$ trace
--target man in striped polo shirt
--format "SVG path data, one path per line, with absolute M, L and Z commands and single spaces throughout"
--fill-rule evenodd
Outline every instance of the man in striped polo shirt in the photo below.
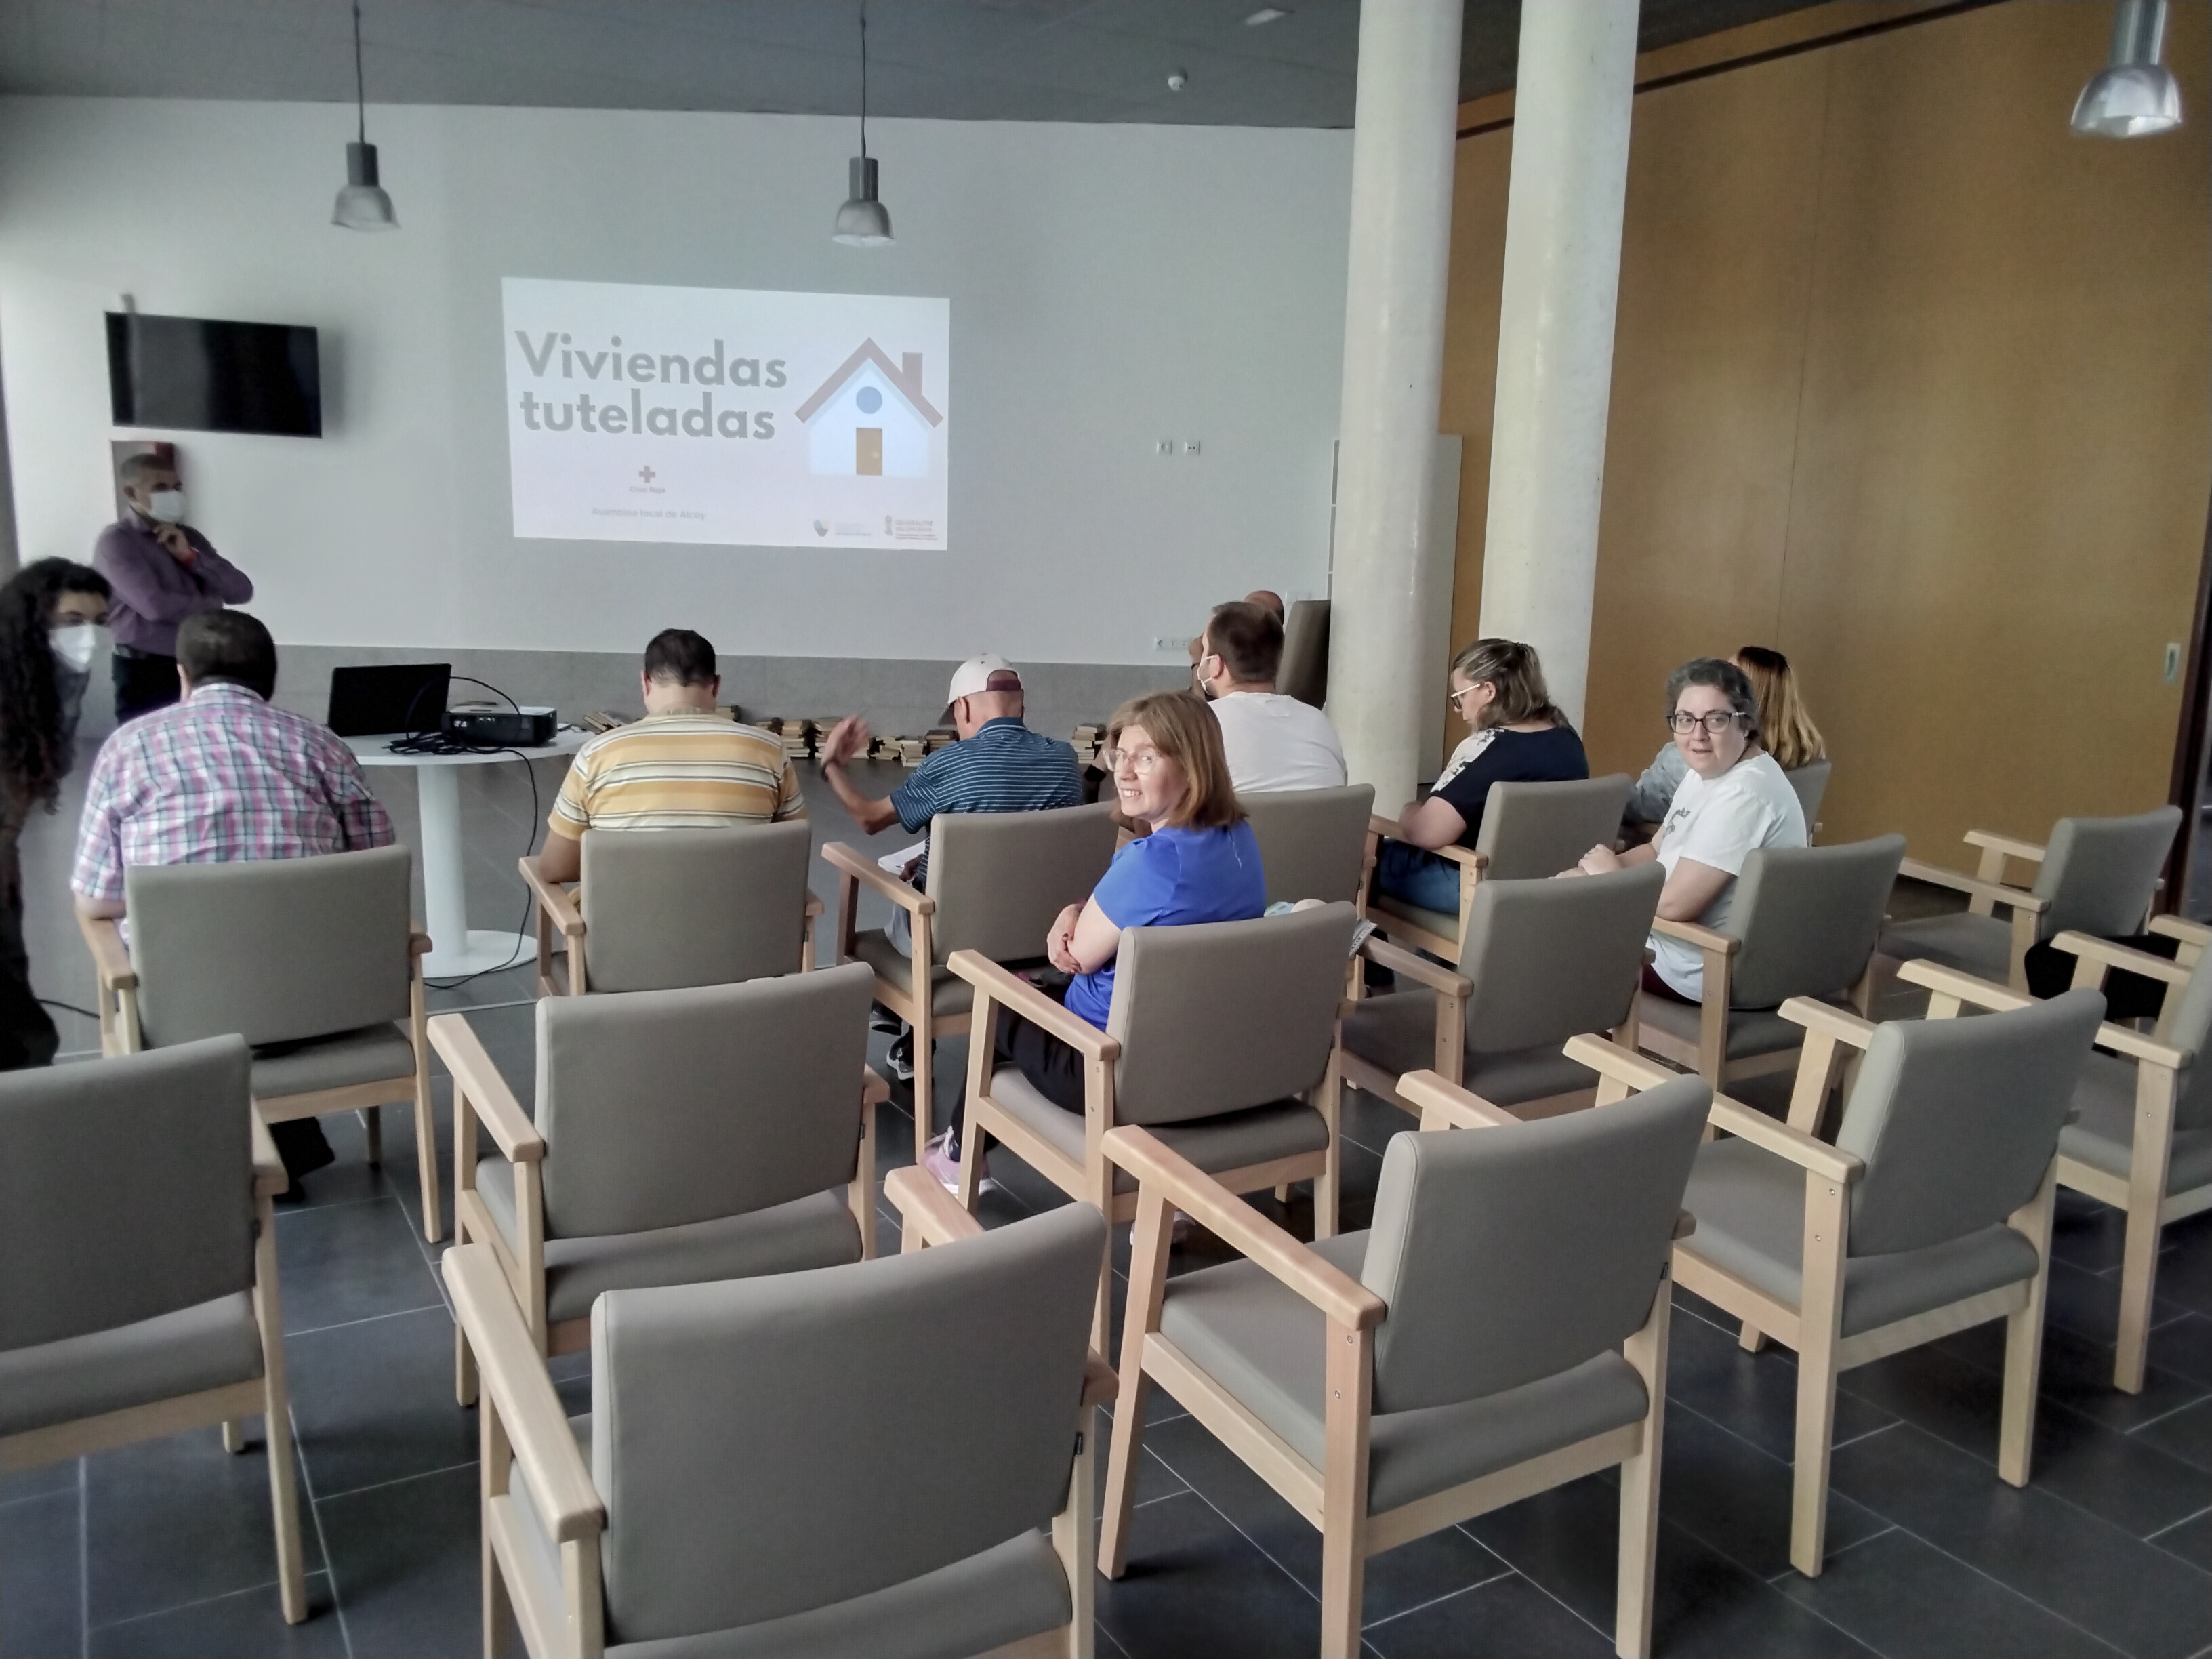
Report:
M 549 881 L 572 881 L 580 877 L 582 836 L 586 830 L 655 830 L 710 828 L 805 817 L 806 811 L 794 770 L 776 737 L 733 721 L 716 708 L 720 684 L 713 645 L 692 630 L 668 629 L 647 647 L 642 669 L 643 719 L 592 738 L 578 751 L 550 817 L 539 868 Z

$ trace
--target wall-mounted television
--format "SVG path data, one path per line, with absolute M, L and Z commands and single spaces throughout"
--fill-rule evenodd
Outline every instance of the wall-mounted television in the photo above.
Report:
M 321 436 L 318 331 L 310 327 L 109 312 L 106 317 L 112 421 L 118 426 L 309 437 Z

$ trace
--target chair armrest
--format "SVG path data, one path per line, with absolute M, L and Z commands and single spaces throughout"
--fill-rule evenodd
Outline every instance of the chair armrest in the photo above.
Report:
M 1488 854 L 1455 844 L 1438 848 L 1421 849 L 1479 872 L 1487 867 Z M 1378 814 L 1370 814 L 1369 835 L 1381 839 L 1404 841 L 1398 821 Z
M 2172 915 L 2160 915 L 2151 918 L 2146 930 L 2153 934 L 2176 939 L 2187 945 L 2193 945 L 2201 949 L 2212 945 L 2212 927 Z
M 873 860 L 838 842 L 824 845 L 821 856 L 835 868 L 914 915 L 932 915 L 935 909 L 935 901 L 909 884 L 894 879 Z
M 465 1095 L 471 1109 L 489 1131 L 503 1154 L 512 1162 L 536 1162 L 543 1159 L 546 1145 L 463 1015 L 449 1013 L 434 1017 L 427 1023 L 429 1042 L 454 1079 L 457 1099 Z
M 1381 1298 L 1231 1194 L 1147 1130 L 1134 1125 L 1109 1129 L 1103 1140 L 1109 1161 L 1162 1191 L 1167 1202 L 1201 1224 L 1335 1323 L 1364 1330 L 1381 1322 L 1388 1309 Z
M 428 933 L 416 927 L 410 932 L 409 945 L 410 958 L 418 959 L 430 953 L 434 948 L 434 939 Z
M 2109 969 L 2118 969 L 2173 985 L 2187 984 L 2193 972 L 2175 961 L 2069 929 L 2056 935 L 2049 943 L 2057 950 Z
M 100 988 L 104 992 L 137 988 L 136 974 L 116 918 L 91 917 L 77 911 L 76 921 L 93 959 Z
M 1863 1161 L 1720 1093 L 1714 1094 L 1708 1121 L 1719 1130 L 1734 1134 L 1817 1176 L 1846 1184 L 1856 1182 L 1863 1172 Z
M 605 1529 L 605 1514 L 546 1370 L 491 1246 L 482 1243 L 450 1248 L 443 1255 L 442 1273 L 459 1324 L 518 1462 L 555 1540 L 564 1543 L 592 1537 Z
M 1111 1402 L 1118 1393 L 1118 1376 L 1094 1348 L 1087 1352 L 1084 1382 L 1079 1409 L 1087 1409 Z
M 1741 951 L 1741 941 L 1734 937 L 1694 922 L 1674 921 L 1656 916 L 1652 925 L 1653 931 L 1690 944 L 1705 951 L 1723 956 L 1730 956 Z
M 1359 946 L 1357 954 L 1445 996 L 1463 1001 L 1471 993 L 1471 982 L 1462 975 L 1394 944 L 1379 935 L 1370 934 Z
M 562 884 L 544 878 L 536 854 L 519 858 L 518 868 L 538 907 L 545 912 L 556 923 L 564 936 L 573 939 L 584 933 L 584 923 L 572 894 Z
M 1675 1071 L 1607 1039 L 1591 1034 L 1581 1034 L 1570 1038 L 1563 1047 L 1565 1056 L 1638 1091 L 1656 1087 L 1690 1073 Z
M 863 1065 L 863 1100 L 864 1106 L 880 1106 L 890 1098 L 890 1086 L 888 1082 L 869 1066 Z
M 2002 854 L 2007 857 L 2039 863 L 2045 855 L 2045 847 L 1992 832 L 1969 830 L 1962 837 L 1967 844 Z
M 2000 1012 L 2033 1006 L 2037 999 L 1923 959 L 1901 964 L 1898 978 L 1923 986 L 1934 993 Z M 2142 1061 L 2178 1070 L 2191 1062 L 2191 1056 L 2173 1046 L 2108 1022 L 2101 1024 L 2094 1038 L 2095 1045 Z M 2169 970 L 2174 965 L 2156 958 Z
M 2138 1060 L 2177 1072 L 2191 1063 L 2193 1056 L 2171 1045 L 2129 1029 L 2106 1023 L 2100 1026 L 2095 1038 L 2095 1045 Z
M 1804 996 L 1789 998 L 1778 1010 L 1782 1016 L 1811 1032 L 1817 1032 L 1862 1050 L 1869 1048 L 1876 1028 L 1874 1024 L 1854 1014 Z
M 1421 1113 L 1421 1128 L 1430 1129 L 1431 1115 L 1443 1120 L 1443 1127 L 1456 1128 L 1483 1128 L 1514 1126 L 1522 1121 L 1510 1112 L 1426 1069 L 1405 1073 L 1398 1081 L 1398 1093 Z
M 916 1165 L 908 1165 L 891 1171 L 884 1182 L 885 1194 L 899 1215 L 902 1231 L 917 1231 L 930 1246 L 938 1246 L 978 1235 L 983 1231 L 981 1222 L 957 1201 L 935 1179 Z
M 274 1196 L 288 1189 L 290 1181 L 267 1126 L 257 1109 L 249 1109 L 252 1156 L 254 1176 L 253 1189 L 257 1198 Z
M 1119 1042 L 1072 1012 L 1036 987 L 973 950 L 954 951 L 946 963 L 951 972 L 988 994 L 994 1000 L 1076 1048 L 1091 1061 L 1104 1062 L 1119 1058 Z
M 810 919 L 817 918 L 824 913 L 825 907 L 822 899 L 810 892 L 803 908 L 803 915 Z
M 1988 882 L 1940 866 L 1908 858 L 1900 861 L 1899 874 L 2029 914 L 2039 914 L 2048 908 L 2048 901 L 2027 891 Z

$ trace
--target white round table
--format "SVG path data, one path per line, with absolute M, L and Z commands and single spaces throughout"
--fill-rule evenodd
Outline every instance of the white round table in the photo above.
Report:
M 398 734 L 356 737 L 345 739 L 363 767 L 404 767 L 416 769 L 425 909 L 424 927 L 434 946 L 422 962 L 426 978 L 454 978 L 530 961 L 534 945 L 529 934 L 468 927 L 464 883 L 464 858 L 458 769 L 571 755 L 586 742 L 586 733 L 563 728 L 549 745 L 443 755 L 394 752 L 390 746 Z

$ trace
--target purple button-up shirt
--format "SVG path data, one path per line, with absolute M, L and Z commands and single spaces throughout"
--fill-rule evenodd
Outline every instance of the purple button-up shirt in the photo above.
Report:
M 220 556 L 199 532 L 185 526 L 184 533 L 197 556 L 191 566 L 182 565 L 155 537 L 152 522 L 133 510 L 102 532 L 95 545 L 93 564 L 113 588 L 108 622 L 118 644 L 158 655 L 174 656 L 177 624 L 191 615 L 251 601 L 254 592 L 251 580 Z

